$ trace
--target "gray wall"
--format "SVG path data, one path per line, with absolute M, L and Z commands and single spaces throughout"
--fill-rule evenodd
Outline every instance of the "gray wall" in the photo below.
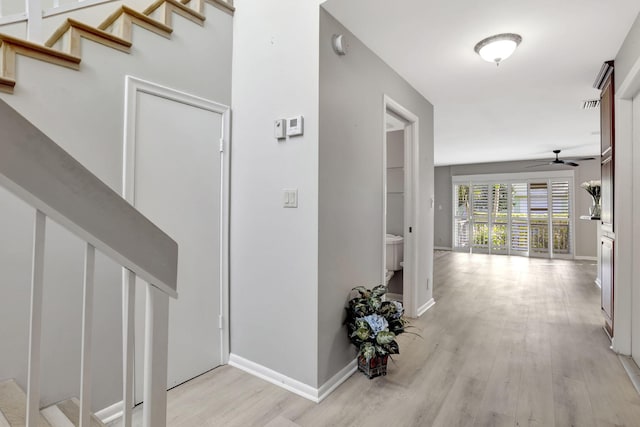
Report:
M 208 4 L 205 11 L 207 19 L 203 28 L 177 16 L 173 19 L 174 32 L 169 40 L 135 26 L 132 52 L 128 55 L 83 39 L 81 71 L 75 71 L 20 56 L 15 95 L 0 94 L 1 98 L 23 115 L 116 191 L 121 191 L 123 149 L 124 83 L 128 74 L 229 105 L 231 101 L 231 75 L 232 17 Z M 79 394 L 80 325 L 82 292 L 83 243 L 55 224 L 49 224 L 47 231 L 43 326 L 42 403 L 46 404 Z M 29 304 L 30 263 L 33 220 L 33 210 L 0 189 L 0 208 L 2 215 L 0 226 L 0 263 L 2 294 L 0 301 L 0 379 L 14 378 L 25 387 Z M 94 349 L 93 410 L 99 410 L 121 400 L 121 268 L 98 254 L 96 269 L 95 311 L 93 345 Z M 98 22 L 110 13 L 99 8 L 103 14 L 86 21 Z M 92 8 L 81 11 L 84 17 Z
M 319 196 L 318 383 L 323 384 L 355 358 L 355 351 L 347 339 L 343 323 L 345 305 L 351 288 L 358 285 L 375 286 L 381 282 L 383 241 L 381 235 L 383 212 L 383 179 L 382 158 L 384 150 L 383 95 L 387 94 L 419 117 L 420 135 L 419 203 L 421 216 L 415 224 L 419 248 L 418 276 L 419 280 L 418 306 L 425 304 L 431 297 L 431 289 L 427 289 L 427 283 L 432 281 L 433 215 L 429 201 L 433 193 L 433 106 L 345 28 L 325 11 L 321 9 L 320 20 L 320 116 L 319 137 L 320 169 Z M 338 56 L 332 51 L 331 40 L 333 34 L 344 34 L 351 50 L 344 56 Z
M 574 170 L 575 174 L 574 182 L 575 200 L 574 219 L 576 240 L 575 256 L 596 257 L 597 253 L 597 221 L 580 220 L 579 216 L 588 214 L 588 210 L 591 205 L 591 198 L 587 192 L 579 187 L 580 183 L 590 180 L 600 179 L 600 165 L 598 159 L 588 161 L 580 161 L 580 166 L 576 168 L 541 167 L 533 169 L 526 168 L 537 161 L 521 161 L 463 165 L 444 166 L 435 168 L 436 184 L 435 218 L 436 238 L 435 246 L 451 248 L 452 244 L 452 189 L 451 176 L 464 175 L 512 173 L 552 171 L 560 169 Z
M 390 234 L 400 235 L 404 235 L 404 130 L 395 131 L 387 132 L 387 209 L 386 232 Z
M 450 249 L 452 245 L 452 215 L 451 217 L 452 208 L 451 170 L 449 166 L 435 167 L 434 174 L 435 195 L 434 202 L 435 209 L 434 220 L 434 247 L 439 248 Z

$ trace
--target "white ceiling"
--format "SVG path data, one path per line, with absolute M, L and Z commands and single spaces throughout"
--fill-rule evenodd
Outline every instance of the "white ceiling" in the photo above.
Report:
M 563 149 L 561 156 L 569 157 L 595 155 L 599 150 L 599 110 L 581 110 L 581 102 L 599 95 L 592 85 L 603 62 L 614 58 L 640 9 L 639 0 L 445 0 L 327 0 L 323 6 L 432 103 L 435 110 L 435 164 L 443 165 L 546 158 L 553 157 L 552 149 Z M 504 32 L 518 33 L 524 38 L 515 53 L 498 67 L 481 59 L 474 51 L 475 44 L 485 37 Z

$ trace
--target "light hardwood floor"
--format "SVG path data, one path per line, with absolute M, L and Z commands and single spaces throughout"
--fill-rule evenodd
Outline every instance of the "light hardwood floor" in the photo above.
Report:
M 546 260 L 514 257 L 449 253 L 435 258 L 434 293 L 436 304 L 423 317 L 412 322 L 420 337 L 405 334 L 399 338 L 402 352 L 390 366 L 387 376 L 369 380 L 358 372 L 320 404 L 315 404 L 229 366 L 218 368 L 169 392 L 168 424 L 173 427 L 228 426 L 294 427 L 299 426 L 496 426 L 583 427 L 640 426 L 640 399 L 614 353 L 610 350 L 599 309 L 599 289 L 594 285 L 595 265 L 587 261 Z

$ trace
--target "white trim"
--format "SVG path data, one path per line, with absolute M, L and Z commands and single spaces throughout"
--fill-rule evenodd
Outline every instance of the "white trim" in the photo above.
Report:
M 357 370 L 357 359 L 353 360 L 319 388 L 315 388 L 264 366 L 232 353 L 229 355 L 229 365 L 239 369 L 298 395 L 314 402 L 318 403 L 325 398 L 341 384 L 349 378 Z
M 510 183 L 513 181 L 520 181 L 530 179 L 538 179 L 569 178 L 574 178 L 575 175 L 574 170 L 559 170 L 555 171 L 528 172 L 520 173 L 510 173 L 488 174 L 464 175 L 452 175 L 452 183 L 465 183 L 471 181 L 475 183 L 487 183 L 495 181 Z
M 616 237 L 614 251 L 614 270 L 615 286 L 614 313 L 615 337 L 612 341 L 612 350 L 625 355 L 632 354 L 632 333 L 634 313 L 633 303 L 634 293 L 638 291 L 637 281 L 640 274 L 639 266 L 633 262 L 637 257 L 636 251 L 640 251 L 640 245 L 634 239 L 634 232 L 638 225 L 634 226 L 633 220 L 638 214 L 638 169 L 634 167 L 634 161 L 639 155 L 638 150 L 634 149 L 634 134 L 633 98 L 640 95 L 640 56 L 635 62 L 618 88 L 614 98 L 616 151 L 614 161 L 616 178 L 614 184 L 614 220 Z M 636 360 L 640 355 L 633 355 Z M 624 186 L 618 184 L 625 181 Z
M 640 369 L 633 359 L 629 357 L 621 355 L 617 355 L 629 378 L 637 392 L 640 393 Z
M 451 251 L 453 250 L 452 247 L 446 247 L 434 246 L 434 250 L 438 250 Z
M 107 424 L 117 420 L 121 418 L 123 413 L 123 402 L 119 401 L 110 406 L 98 411 L 94 414 L 99 420 L 105 424 Z
M 223 326 L 220 338 L 221 350 L 220 358 L 222 365 L 228 361 L 230 349 L 229 314 L 229 217 L 229 208 L 230 132 L 231 125 L 230 116 L 230 108 L 225 105 L 132 76 L 127 74 L 125 82 L 124 136 L 123 177 L 123 197 L 134 206 L 135 196 L 134 182 L 135 170 L 135 130 L 138 92 L 160 97 L 222 115 L 222 127 L 223 151 L 221 155 L 221 212 L 220 222 L 221 232 L 220 237 L 221 241 L 220 278 L 221 289 L 220 298 L 220 313 L 223 317 Z
M 434 306 L 436 302 L 435 301 L 432 297 L 429 301 L 417 309 L 417 317 L 419 317 L 421 316 L 432 307 Z
M 341 370 L 333 376 L 318 389 L 318 402 L 322 401 L 352 375 L 357 371 L 357 358 L 355 358 Z
M 44 9 L 42 14 L 44 18 L 57 15 L 66 13 L 77 10 L 94 6 L 106 3 L 114 2 L 119 0 L 82 0 L 75 3 L 66 4 L 56 7 Z
M 597 262 L 598 260 L 598 258 L 593 256 L 576 256 L 578 255 L 574 256 L 574 260 L 583 260 Z
M 404 276 L 403 297 L 408 317 L 416 317 L 418 300 L 418 240 L 418 235 L 421 231 L 419 195 L 419 117 L 413 113 L 387 95 L 383 95 L 383 112 L 382 123 L 385 123 L 385 116 L 389 110 L 407 122 L 404 133 L 405 161 L 405 206 L 404 213 L 405 245 L 404 270 L 410 272 Z M 383 207 L 382 230 L 383 248 L 381 276 L 382 283 L 385 283 L 386 249 L 386 168 L 387 164 L 386 153 L 386 127 L 382 125 L 383 133 L 383 175 Z M 408 277 L 410 286 L 406 286 Z M 413 232 L 408 232 L 410 226 Z M 432 278 L 427 278 L 428 284 Z
M 597 286 L 600 288 L 602 287 L 601 284 L 600 278 L 599 277 L 595 279 L 594 282 L 596 285 Z

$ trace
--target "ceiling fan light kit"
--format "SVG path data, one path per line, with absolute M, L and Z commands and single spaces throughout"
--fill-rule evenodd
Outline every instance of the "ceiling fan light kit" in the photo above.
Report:
M 520 35 L 512 33 L 504 33 L 491 36 L 486 38 L 477 43 L 474 48 L 475 52 L 485 61 L 494 63 L 498 66 L 500 62 L 510 57 L 521 42 L 522 38 Z

